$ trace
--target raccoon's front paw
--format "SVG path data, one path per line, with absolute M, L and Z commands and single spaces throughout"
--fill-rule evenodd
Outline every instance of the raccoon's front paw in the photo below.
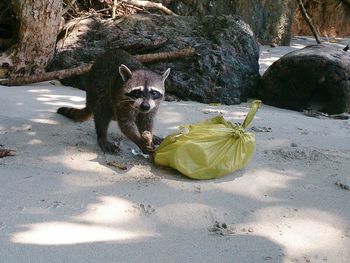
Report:
M 152 143 L 152 138 L 153 136 L 151 132 L 149 131 L 143 131 L 141 135 L 141 136 L 143 140 L 146 144 L 151 145 Z
M 120 150 L 119 146 L 106 140 L 107 139 L 98 139 L 98 143 L 100 147 L 104 153 L 118 153 Z
M 151 145 L 145 142 L 143 142 L 142 145 L 139 146 L 140 150 L 145 154 L 149 154 L 154 153 L 155 149 L 154 145 L 152 143 Z
M 156 136 L 157 135 L 153 135 L 153 140 L 152 141 L 154 145 L 160 145 L 164 139 L 164 138 Z
M 142 145 L 141 150 L 145 153 L 149 153 L 154 152 L 155 146 L 154 148 L 153 140 L 153 136 L 150 131 L 145 131 L 141 134 L 142 140 Z

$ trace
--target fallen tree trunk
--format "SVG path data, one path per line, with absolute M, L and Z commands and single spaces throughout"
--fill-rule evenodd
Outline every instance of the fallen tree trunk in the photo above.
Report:
M 84 64 L 80 66 L 74 68 L 66 69 L 50 72 L 43 73 L 29 76 L 9 79 L 0 80 L 0 85 L 13 86 L 24 85 L 28 84 L 56 79 L 61 79 L 86 73 L 91 69 L 92 63 Z M 142 63 L 148 63 L 163 60 L 170 60 L 177 59 L 185 57 L 191 57 L 196 55 L 196 52 L 194 48 L 189 48 L 187 49 L 178 50 L 174 51 L 157 53 L 151 54 L 137 55 L 133 56 Z

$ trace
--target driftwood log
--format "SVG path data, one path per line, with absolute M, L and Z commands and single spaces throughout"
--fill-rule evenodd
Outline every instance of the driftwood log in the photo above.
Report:
M 81 75 L 87 73 L 91 69 L 92 63 L 84 64 L 80 66 L 68 69 L 58 70 L 56 71 L 43 73 L 26 77 L 21 77 L 17 78 L 0 80 L 0 85 L 13 86 L 23 85 L 55 79 L 60 79 L 67 78 L 72 76 Z M 168 52 L 163 52 L 151 54 L 135 55 L 134 57 L 142 63 L 148 63 L 163 60 L 168 60 L 179 59 L 179 58 L 195 56 L 196 52 L 194 48 L 185 49 Z

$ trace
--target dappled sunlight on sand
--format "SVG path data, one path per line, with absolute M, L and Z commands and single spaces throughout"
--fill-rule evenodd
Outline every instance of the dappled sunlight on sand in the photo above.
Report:
M 87 211 L 80 215 L 72 218 L 76 219 L 74 220 L 82 221 L 99 224 L 106 224 L 106 225 L 110 224 L 112 225 L 125 222 L 130 218 L 125 216 L 125 212 L 131 207 L 132 207 L 133 203 L 125 199 L 108 196 L 99 197 L 100 203 L 91 204 L 87 207 Z
M 80 155 L 79 156 L 75 156 L 70 153 L 63 153 L 59 155 L 43 157 L 43 160 L 55 164 L 60 164 L 68 168 L 70 168 L 77 171 L 96 171 L 96 168 L 100 166 L 97 162 L 92 161 L 88 161 L 91 160 L 96 159 L 97 155 L 97 153 L 89 152 L 82 152 L 78 154 Z M 84 165 L 81 165 L 82 161 L 82 160 L 87 161 L 89 162 L 84 162 Z
M 177 123 L 184 122 L 185 118 L 185 116 L 179 113 L 172 111 L 163 111 L 161 112 L 162 118 L 162 123 L 166 124 Z
M 59 107 L 71 107 L 75 108 L 80 109 L 85 107 L 85 102 L 84 104 L 80 104 L 65 102 L 58 101 L 56 102 L 45 102 L 45 104 L 53 106 L 56 106 L 58 110 Z
M 46 83 L 20 87 L 0 87 L 2 93 L 0 133 L 2 147 L 16 150 L 18 156 L 0 159 L 0 180 L 2 189 L 0 196 L 0 262 L 70 262 L 73 257 L 75 262 L 165 262 L 169 261 L 194 262 L 273 262 L 277 263 L 306 262 L 348 262 L 350 255 L 350 212 L 349 192 L 337 185 L 337 181 L 348 184 L 348 178 L 350 150 L 347 141 L 350 126 L 347 120 L 334 120 L 310 118 L 298 112 L 262 105 L 247 131 L 255 134 L 257 147 L 251 162 L 244 168 L 218 179 L 205 181 L 191 180 L 170 169 L 157 167 L 141 157 L 132 155 L 130 151 L 137 146 L 120 134 L 116 122 L 112 122 L 108 132 L 109 140 L 120 143 L 121 151 L 120 155 L 104 154 L 98 146 L 93 120 L 77 124 L 56 113 L 59 106 L 85 107 L 85 92 L 77 89 Z M 242 123 L 249 110 L 250 102 L 232 106 L 191 102 L 163 102 L 156 119 L 155 134 L 165 137 L 182 125 L 198 122 L 221 114 L 231 123 Z M 262 52 L 269 49 L 261 63 L 271 63 L 283 47 L 263 47 Z M 124 170 L 109 165 L 110 160 L 128 168 Z
M 331 215 L 334 219 L 333 223 L 325 221 L 321 214 L 326 212 L 314 210 L 312 216 L 303 216 L 296 218 L 288 218 L 286 216 L 282 223 L 276 212 L 276 219 L 273 219 L 274 212 L 270 210 L 270 220 L 266 221 L 266 213 L 262 211 L 261 219 L 249 224 L 258 226 L 258 235 L 265 237 L 275 242 L 285 249 L 289 253 L 293 254 L 308 253 L 316 251 L 322 251 L 325 253 L 332 250 L 341 245 L 342 241 L 342 237 L 340 229 L 336 227 L 337 223 L 341 220 L 334 215 Z M 275 207 L 276 210 L 284 208 Z
M 305 45 L 299 44 L 294 44 L 290 47 L 286 46 L 279 46 L 275 47 L 261 46 L 260 49 L 260 54 L 259 63 L 260 67 L 259 71 L 262 76 L 267 69 L 267 68 L 280 58 L 282 56 L 294 50 L 297 50 L 305 47 Z
M 56 95 L 41 95 L 41 97 L 39 97 L 36 99 L 45 103 L 45 104 L 59 107 L 62 106 L 78 108 L 81 108 L 85 107 L 85 97 L 76 96 Z
M 260 59 L 260 61 L 269 62 L 271 62 L 271 64 L 275 61 L 279 59 L 279 57 L 275 56 L 277 57 L 271 56 L 267 57 L 269 58 Z
M 48 245 L 67 245 L 97 242 L 126 241 L 132 241 L 136 242 L 156 235 L 156 234 L 146 230 L 141 226 L 131 226 L 126 223 L 136 218 L 138 215 L 134 213 L 127 213 L 126 210 L 131 208 L 133 203 L 120 198 L 106 196 L 100 198 L 98 203 L 89 205 L 87 211 L 77 216 L 71 217 L 64 221 L 55 221 L 39 223 L 29 224 L 23 226 L 26 230 L 11 235 L 11 242 L 23 244 Z
M 36 99 L 43 102 L 47 105 L 56 106 L 57 106 L 57 108 L 62 106 L 78 108 L 82 108 L 85 107 L 85 98 L 80 97 L 76 96 L 72 96 L 54 95 L 44 95 L 44 97 L 40 97 Z
M 32 122 L 36 123 L 45 124 L 54 125 L 58 125 L 61 124 L 57 121 L 49 119 L 37 118 L 33 119 L 31 119 Z
M 207 205 L 200 203 L 193 203 L 187 202 L 189 203 L 180 203 L 170 204 L 158 209 L 157 210 L 157 214 L 161 222 L 170 225 L 178 227 L 184 229 L 194 229 L 203 228 L 203 225 L 208 225 L 212 224 L 215 220 L 214 221 L 214 217 L 215 212 L 213 212 L 213 208 Z
M 27 90 L 27 92 L 32 93 L 49 93 L 53 92 L 49 89 L 42 88 L 38 88 L 36 89 L 31 89 Z
M 113 169 L 107 166 L 100 165 L 98 161 L 94 161 L 97 159 L 97 153 L 90 152 L 68 153 L 67 152 L 62 154 L 53 156 L 48 156 L 42 157 L 42 161 L 43 160 L 54 165 L 60 165 L 73 172 L 69 174 L 62 176 L 63 184 L 71 186 L 86 187 L 90 187 L 98 185 L 100 186 L 105 185 L 109 185 L 113 183 L 106 180 L 96 180 L 96 174 L 101 178 L 110 178 L 113 173 L 114 173 Z M 85 176 L 77 176 L 77 174 L 85 173 Z M 81 165 L 83 161 L 84 165 Z
M 65 95 L 57 94 L 57 90 L 52 90 L 41 88 L 43 89 L 32 89 L 27 91 L 28 93 L 32 93 L 36 95 L 35 99 L 40 102 L 41 102 L 46 105 L 58 107 L 63 106 L 70 107 L 83 108 L 85 105 L 85 93 L 79 90 L 73 88 L 74 92 L 75 93 L 80 95 Z
M 85 100 L 85 98 L 79 96 L 75 96 L 59 95 L 48 95 L 44 94 L 46 95 L 41 95 L 41 97 L 38 97 L 37 100 L 40 101 L 49 102 L 58 100 L 63 99 L 67 99 L 73 102 L 84 102 Z
M 147 236 L 146 233 L 137 233 L 124 230 L 120 230 L 112 227 L 96 226 L 88 224 L 84 224 L 64 222 L 51 222 L 47 223 L 44 223 L 25 225 L 28 229 L 27 231 L 15 234 L 10 240 L 15 243 L 43 245 L 68 245 L 84 243 L 101 242 L 138 239 Z
M 228 193 L 237 194 L 251 198 L 253 198 L 261 201 L 261 196 L 267 196 L 264 198 L 264 202 L 275 202 L 280 200 L 272 195 L 275 190 L 287 189 L 292 181 L 300 179 L 303 175 L 301 173 L 294 171 L 277 171 L 269 169 L 257 169 L 246 174 L 244 179 L 239 178 L 229 183 L 219 183 L 215 184 L 215 188 L 219 190 L 224 191 Z
M 26 144 L 32 145 L 36 145 L 44 143 L 40 140 L 38 139 L 33 139 L 27 142 L 29 143 Z

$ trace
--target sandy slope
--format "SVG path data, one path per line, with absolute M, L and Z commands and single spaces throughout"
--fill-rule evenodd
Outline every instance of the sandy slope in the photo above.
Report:
M 191 181 L 170 170 L 156 168 L 141 157 L 134 157 L 130 152 L 134 145 L 115 132 L 116 126 L 110 128 L 111 139 L 121 140 L 123 156 L 106 155 L 97 147 L 93 121 L 76 124 L 54 113 L 60 105 L 83 106 L 85 93 L 76 89 L 43 83 L 23 87 L 0 87 L 0 144 L 17 150 L 17 156 L 0 159 L 0 262 L 227 262 L 350 262 L 350 192 L 334 184 L 339 180 L 350 185 L 350 121 L 310 118 L 299 113 L 263 105 L 250 128 L 256 133 L 257 149 L 252 161 L 246 168 L 217 180 L 205 181 Z M 248 104 L 215 107 L 192 102 L 165 102 L 162 106 L 156 125 L 156 133 L 165 136 L 181 124 L 198 121 L 220 113 L 233 122 L 241 122 L 248 111 Z M 274 48 L 263 47 L 261 63 L 262 68 L 287 51 L 302 46 L 305 40 L 299 39 L 295 46 Z M 125 172 L 106 164 L 112 160 L 125 165 L 129 168 Z

